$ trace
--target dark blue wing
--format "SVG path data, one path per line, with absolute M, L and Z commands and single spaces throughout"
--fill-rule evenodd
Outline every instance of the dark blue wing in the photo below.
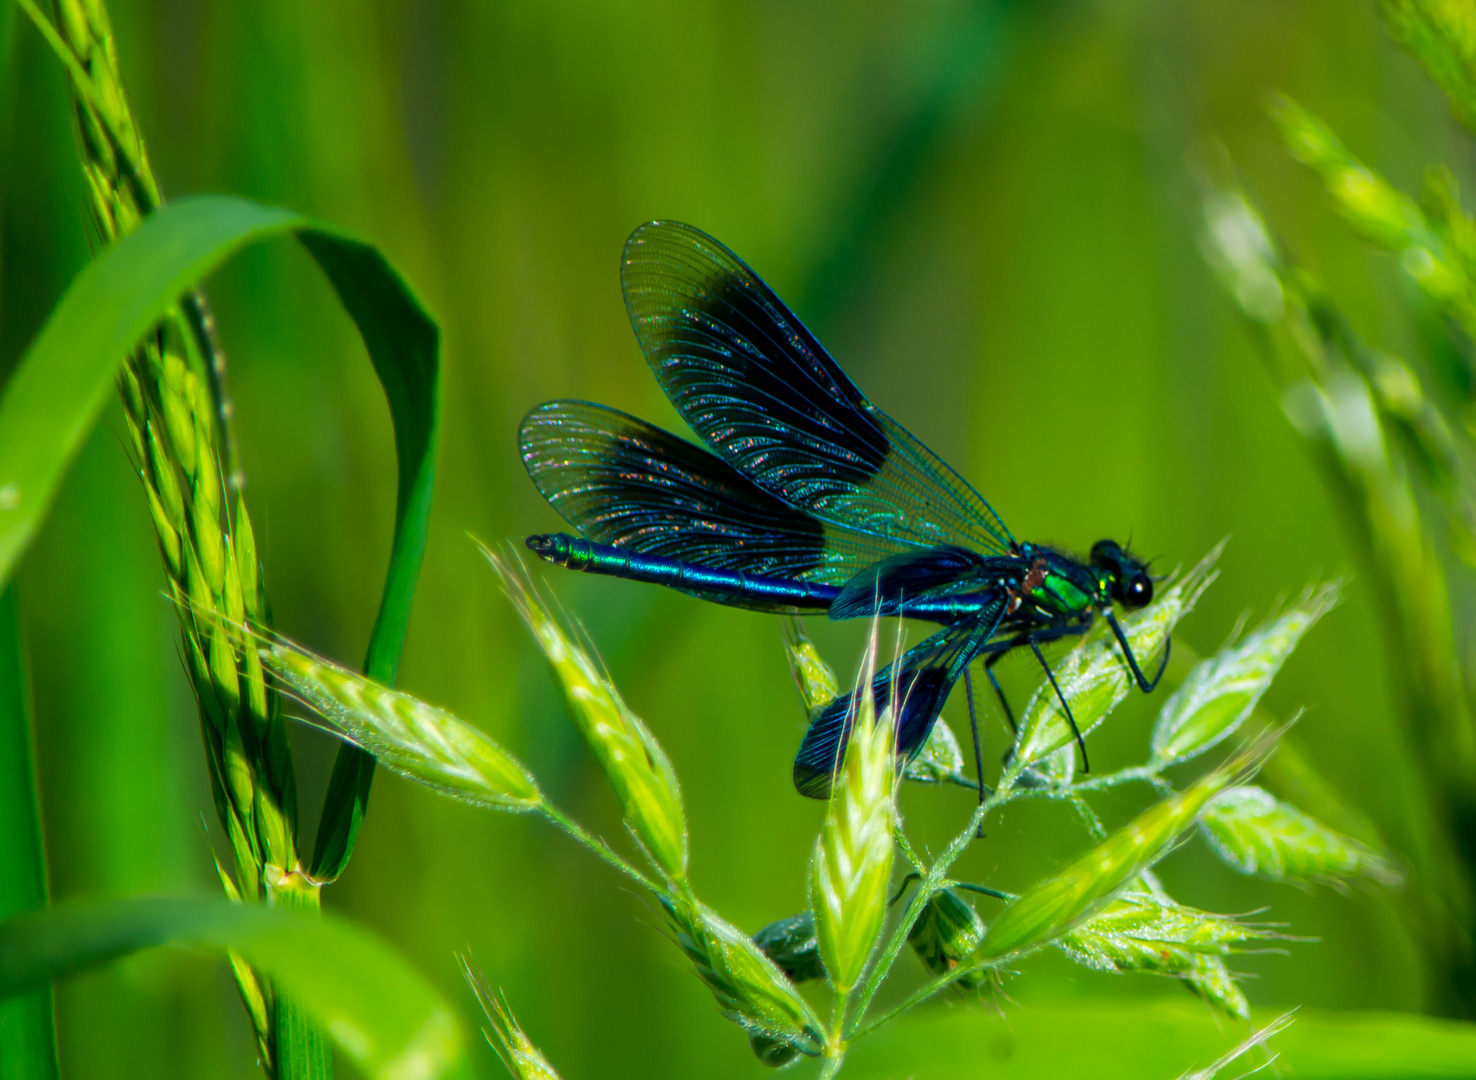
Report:
M 726 462 L 780 499 L 826 522 L 891 540 L 893 549 L 958 545 L 1002 554 L 1014 546 L 1007 528 L 982 498 L 944 462 L 866 398 L 777 296 L 738 257 L 700 230 L 675 222 L 653 222 L 636 229 L 625 246 L 621 280 L 628 314 L 656 378 L 685 420 Z
M 519 435 L 523 461 L 537 488 L 566 521 L 593 540 L 644 554 L 684 560 L 710 568 L 837 585 L 895 549 L 873 537 L 832 526 L 781 501 L 708 451 L 659 428 L 615 410 L 588 402 L 554 401 L 536 407 L 524 418 Z
M 966 548 L 948 546 L 905 552 L 877 562 L 863 569 L 846 582 L 830 606 L 829 617 L 835 620 L 874 616 L 906 616 L 909 612 L 909 604 L 968 593 L 972 595 L 1005 581 L 1014 582 L 1023 570 L 1023 560 L 1013 556 L 982 556 Z
M 897 761 L 899 772 L 922 749 L 955 682 L 996 629 L 1004 609 L 1003 591 L 995 602 L 984 606 L 976 619 L 941 630 L 907 652 L 902 658 L 876 675 L 871 688 L 878 716 L 894 699 L 901 703 L 894 717 Z M 828 798 L 835 773 L 843 760 L 855 716 L 857 694 L 837 698 L 810 724 L 793 764 L 793 780 L 798 791 L 809 798 Z

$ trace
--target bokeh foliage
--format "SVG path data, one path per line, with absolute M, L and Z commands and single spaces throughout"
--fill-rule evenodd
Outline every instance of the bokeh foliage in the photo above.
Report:
M 590 397 L 671 424 L 620 308 L 615 258 L 630 227 L 653 216 L 689 219 L 741 252 L 794 306 L 870 394 L 975 481 L 1020 535 L 1085 547 L 1101 535 L 1125 537 L 1172 565 L 1233 532 L 1220 581 L 1181 631 L 1209 655 L 1238 618 L 1313 577 L 1360 565 L 1314 463 L 1288 428 L 1262 367 L 1200 259 L 1186 151 L 1207 130 L 1221 135 L 1286 243 L 1311 265 L 1364 337 L 1447 362 L 1393 267 L 1370 254 L 1329 207 L 1318 181 L 1285 156 L 1262 104 L 1279 87 L 1329 122 L 1358 156 L 1412 191 L 1425 164 L 1445 160 L 1472 191 L 1468 140 L 1420 69 L 1390 41 L 1372 5 L 1323 2 L 748 4 L 223 3 L 132 0 L 111 4 L 123 66 L 165 194 L 228 190 L 330 219 L 383 245 L 440 317 L 447 342 L 442 482 L 400 683 L 480 724 L 532 765 L 558 802 L 612 832 L 619 814 L 564 720 L 556 690 L 464 533 L 498 539 L 555 524 L 517 464 L 512 433 L 524 409 L 550 396 Z M 748 1074 L 757 1066 L 672 956 L 655 917 L 608 872 L 517 819 L 475 814 L 386 776 L 333 905 L 391 939 L 472 1015 L 452 951 L 466 948 L 517 1004 L 519 1021 L 569 1076 Z M 62 898 L 213 887 L 205 771 L 147 515 L 114 412 L 93 436 L 19 582 L 34 674 L 53 889 Z M 283 632 L 352 664 L 372 626 L 395 507 L 389 419 L 347 319 L 322 319 L 332 305 L 310 262 L 285 246 L 246 257 L 210 285 L 232 370 L 248 498 Z M 755 869 L 803 865 L 822 811 L 792 794 L 787 765 L 803 725 L 774 621 L 618 583 L 556 578 L 553 586 L 583 620 L 637 713 L 653 718 L 680 774 L 695 847 L 726 854 L 701 866 L 701 893 L 748 931 L 803 906 L 805 882 Z M 1416 1010 L 1440 1004 L 1439 968 L 1381 893 L 1267 890 L 1189 854 L 1165 872 L 1175 897 L 1209 911 L 1271 910 L 1322 943 L 1244 961 L 1255 1004 Z M 1277 714 L 1313 705 L 1296 733 L 1308 756 L 1402 850 L 1419 838 L 1416 753 L 1394 717 L 1402 706 L 1370 582 L 1355 577 L 1344 605 L 1307 639 L 1266 698 Z M 33 34 L 15 33 L 0 101 L 0 364 L 12 364 L 87 253 L 84 204 L 62 75 Z M 249 1075 L 250 1037 L 227 976 L 190 961 L 154 955 L 70 984 L 60 995 L 63 1065 L 79 1076 Z M 1070 859 L 1075 833 L 1027 809 L 968 856 L 979 877 L 1019 866 L 1019 888 Z M 1172 990 L 1085 973 L 1064 961 L 1031 979 L 1028 1003 Z M 318 805 L 336 746 L 303 729 L 293 731 L 305 807 Z M 908 793 L 908 811 L 943 837 L 970 797 L 949 790 Z M 1140 721 L 1098 735 L 1101 767 L 1126 763 L 1152 712 L 1129 702 Z M 860 652 L 855 634 L 811 627 L 830 657 Z M 1033 674 L 1008 664 L 1005 681 L 1023 693 Z

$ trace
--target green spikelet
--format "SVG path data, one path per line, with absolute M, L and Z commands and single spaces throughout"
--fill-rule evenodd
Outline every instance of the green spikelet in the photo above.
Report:
M 686 897 L 659 897 L 679 945 L 717 1001 L 721 1010 L 758 1040 L 753 1049 L 762 1056 L 781 1057 L 786 1053 L 818 1054 L 824 1042 L 823 1027 L 787 978 L 749 938 L 701 904 Z
M 516 564 L 510 563 L 484 547 L 483 551 L 507 595 L 531 631 L 563 687 L 571 715 L 619 799 L 626 821 L 660 871 L 673 883 L 685 883 L 688 861 L 688 840 L 684 806 L 676 774 L 667 755 L 646 725 L 631 711 L 595 659 L 579 645 L 546 606 Z
M 264 664 L 340 732 L 371 753 L 388 768 L 450 796 L 477 805 L 519 812 L 534 810 L 542 805 L 542 795 L 528 770 L 490 737 L 449 713 L 425 703 L 404 692 L 388 688 L 312 654 L 280 638 L 259 651 Z
M 1185 790 L 1149 808 L 1060 873 L 1037 884 L 1014 901 L 989 928 L 980 950 L 983 957 L 998 957 L 1025 951 L 1055 939 L 1096 913 L 1123 885 L 1149 867 L 1191 828 L 1212 797 L 1255 770 L 1274 746 L 1274 738 L 1265 738 Z
M 476 996 L 488 1022 L 483 1034 L 514 1080 L 560 1080 L 557 1072 L 521 1029 L 502 995 L 493 993 L 465 956 L 459 958 L 464 977 Z
M 832 788 L 827 811 L 811 860 L 810 899 L 820 952 L 833 987 L 843 996 L 856 984 L 880 934 L 893 855 L 892 827 L 895 820 L 894 790 L 896 775 L 891 710 L 877 718 L 871 693 L 861 693 L 843 764 Z M 860 686 L 870 686 L 875 668 L 875 637 L 864 661 Z

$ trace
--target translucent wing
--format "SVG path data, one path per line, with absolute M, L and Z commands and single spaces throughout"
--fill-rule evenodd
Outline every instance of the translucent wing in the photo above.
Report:
M 520 447 L 525 466 L 538 489 L 563 518 L 589 538 L 644 554 L 675 558 L 712 568 L 837 585 L 898 549 L 878 538 L 838 527 L 783 502 L 713 454 L 670 433 L 613 409 L 581 401 L 552 401 L 530 411 L 520 427 Z
M 911 546 L 959 545 L 1000 554 L 1013 548 L 1012 536 L 992 509 L 957 473 L 886 414 L 872 405 L 778 297 L 739 259 L 718 242 L 695 228 L 675 222 L 653 222 L 636 229 L 625 246 L 621 280 L 628 314 L 656 378 L 683 417 L 727 463 L 782 500 L 826 522 Z
M 844 585 L 831 604 L 829 616 L 836 620 L 874 616 L 907 616 L 910 604 L 965 592 L 977 592 L 999 582 L 1017 580 L 1024 560 L 1013 556 L 981 556 L 967 548 L 947 546 L 927 549 L 913 549 L 877 562 L 859 572 Z

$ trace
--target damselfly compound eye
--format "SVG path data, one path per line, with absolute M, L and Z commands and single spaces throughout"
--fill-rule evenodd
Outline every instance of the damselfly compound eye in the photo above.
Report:
M 1135 608 L 1145 606 L 1152 600 L 1153 592 L 1153 584 L 1151 578 L 1145 573 L 1140 572 L 1132 577 L 1127 583 L 1123 591 L 1122 603 L 1126 606 Z

